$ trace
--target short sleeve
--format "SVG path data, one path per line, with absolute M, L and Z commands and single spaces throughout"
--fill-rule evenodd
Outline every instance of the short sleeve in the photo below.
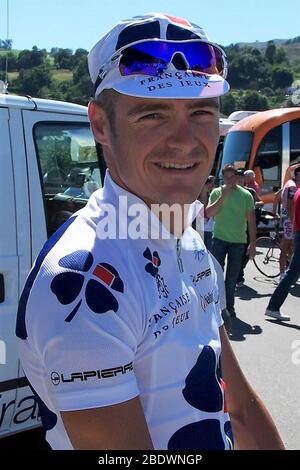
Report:
M 134 369 L 135 354 L 144 331 L 143 308 L 138 290 L 129 268 L 124 262 L 115 263 L 112 259 L 111 250 L 104 250 L 100 257 L 101 262 L 92 267 L 92 272 L 81 278 L 65 271 L 54 276 L 45 275 L 39 277 L 40 286 L 35 286 L 34 293 L 44 291 L 43 301 L 41 295 L 32 296 L 28 305 L 29 313 L 42 308 L 38 301 L 44 305 L 43 318 L 39 314 L 37 322 L 31 314 L 27 320 L 32 323 L 29 329 L 33 335 L 32 342 L 44 366 L 46 379 L 50 393 L 54 398 L 60 411 L 66 411 L 102 407 L 123 402 L 133 398 L 139 394 Z M 79 293 L 79 283 L 81 287 L 80 293 L 72 302 L 74 289 Z M 64 280 L 64 288 L 60 287 Z
M 245 194 L 246 200 L 246 208 L 247 212 L 255 209 L 255 204 L 252 196 L 248 190 Z
M 221 189 L 219 188 L 217 188 L 213 190 L 210 195 L 209 200 L 209 204 L 213 204 L 219 197 L 221 193 Z

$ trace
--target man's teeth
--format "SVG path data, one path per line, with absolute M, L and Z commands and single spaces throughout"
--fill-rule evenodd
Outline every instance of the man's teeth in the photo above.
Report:
M 194 163 L 188 164 L 181 164 L 171 163 L 167 162 L 169 163 L 159 163 L 158 165 L 162 167 L 163 168 L 165 168 L 170 169 L 168 168 L 183 169 L 191 168 L 195 165 Z

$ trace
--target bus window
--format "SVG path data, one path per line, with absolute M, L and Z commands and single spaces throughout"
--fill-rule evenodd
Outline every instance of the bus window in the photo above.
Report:
M 226 137 L 225 140 L 223 151 L 222 163 L 221 168 L 229 164 L 233 164 L 237 167 L 242 168 L 246 167 L 249 159 L 253 138 L 254 135 L 253 132 L 247 131 L 237 131 L 233 132 L 229 132 Z
M 272 192 L 273 186 L 281 186 L 281 172 L 282 150 L 282 126 L 280 125 L 270 130 L 264 137 L 259 146 L 254 163 L 253 167 L 259 167 L 261 171 L 264 180 L 262 191 L 264 193 Z
M 297 119 L 290 122 L 290 160 L 292 161 L 297 160 L 300 156 L 300 119 Z

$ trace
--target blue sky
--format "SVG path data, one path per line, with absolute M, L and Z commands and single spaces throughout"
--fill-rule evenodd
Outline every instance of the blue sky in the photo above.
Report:
M 160 0 L 0 0 L 0 39 L 6 39 L 6 6 L 9 1 L 10 19 L 10 30 L 9 35 L 13 40 L 13 47 L 17 49 L 31 49 L 33 45 L 49 50 L 53 47 L 69 48 L 75 50 L 80 47 L 90 49 L 103 33 L 120 20 L 134 15 L 151 11 L 159 11 L 187 18 L 203 27 L 207 32 L 211 40 L 223 45 L 242 41 L 251 42 L 256 40 L 264 41 L 276 38 L 285 39 L 300 35 L 300 0 Z

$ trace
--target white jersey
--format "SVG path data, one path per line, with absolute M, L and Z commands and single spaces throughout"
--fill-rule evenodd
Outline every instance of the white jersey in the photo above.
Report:
M 94 192 L 87 205 L 64 224 L 45 245 L 36 261 L 25 286 L 19 306 L 17 328 L 22 365 L 38 400 L 47 440 L 53 449 L 73 449 L 59 412 L 103 407 L 124 402 L 139 395 L 155 449 L 184 450 L 231 449 L 233 440 L 224 395 L 225 385 L 221 377 L 219 328 L 222 324 L 215 270 L 210 257 L 198 233 L 189 226 L 180 239 L 98 239 L 97 227 L 103 214 L 104 203 L 118 207 L 119 196 L 126 196 L 130 205 L 142 201 L 115 184 L 107 172 L 104 189 Z

